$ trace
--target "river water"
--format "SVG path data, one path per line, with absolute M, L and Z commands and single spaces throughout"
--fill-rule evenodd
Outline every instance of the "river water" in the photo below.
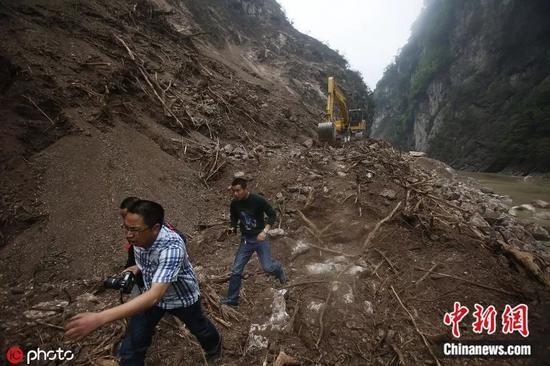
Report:
M 515 176 L 511 176 L 493 173 L 461 172 L 462 175 L 475 179 L 480 185 L 491 189 L 497 194 L 509 196 L 513 201 L 512 205 L 530 204 L 533 200 L 541 200 L 550 203 L 550 178 L 527 176 L 529 177 Z M 550 210 L 537 208 L 535 212 L 550 212 Z M 543 220 L 547 225 L 550 221 Z M 541 223 L 540 220 L 533 220 L 533 221 Z
M 535 200 L 542 200 L 550 203 L 550 178 L 534 177 L 530 176 L 526 177 L 510 176 L 493 173 L 463 172 L 461 174 L 474 178 L 481 186 L 485 186 L 494 190 L 496 194 L 507 195 L 513 200 L 514 205 L 530 203 Z

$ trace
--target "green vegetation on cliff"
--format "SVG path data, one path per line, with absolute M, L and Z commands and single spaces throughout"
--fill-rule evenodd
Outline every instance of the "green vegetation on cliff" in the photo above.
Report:
M 550 49 L 550 3 L 544 0 L 522 1 L 517 0 L 480 2 L 473 0 L 456 1 L 430 0 L 412 28 L 412 35 L 392 64 L 388 66 L 374 93 L 377 110 L 374 137 L 387 139 L 401 148 L 426 151 L 430 156 L 447 162 L 458 168 L 474 170 L 522 172 L 546 172 L 550 170 Z

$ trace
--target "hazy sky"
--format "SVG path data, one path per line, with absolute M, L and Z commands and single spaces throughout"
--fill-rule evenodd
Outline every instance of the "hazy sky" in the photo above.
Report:
M 337 50 L 346 57 L 352 69 L 360 71 L 367 85 L 374 90 L 376 83 L 381 77 L 386 66 L 391 63 L 400 48 L 406 44 L 410 34 L 410 28 L 422 8 L 423 0 L 281 0 L 277 0 L 297 29 L 327 44 L 333 49 Z

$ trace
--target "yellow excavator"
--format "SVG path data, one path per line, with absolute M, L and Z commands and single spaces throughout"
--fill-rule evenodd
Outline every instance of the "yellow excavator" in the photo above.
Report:
M 361 109 L 354 109 L 348 110 L 346 99 L 343 91 L 337 84 L 334 77 L 328 77 L 328 94 L 325 121 L 318 124 L 318 134 L 320 142 L 334 143 L 338 140 L 348 141 L 353 137 L 359 137 L 366 136 L 367 132 L 367 124 L 365 120 Z M 335 106 L 336 102 L 339 112 L 339 116 L 336 115 Z

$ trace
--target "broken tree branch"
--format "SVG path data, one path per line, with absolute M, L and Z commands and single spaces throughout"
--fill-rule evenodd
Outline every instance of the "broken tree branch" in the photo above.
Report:
M 311 229 L 315 231 L 316 235 L 316 236 L 320 238 L 320 231 L 318 227 L 303 214 L 301 210 L 297 210 L 298 213 L 302 219 Z
M 164 108 L 176 121 L 180 126 L 183 130 L 184 126 L 183 124 L 171 109 L 166 103 L 164 99 L 159 95 L 156 89 L 150 79 L 150 77 L 147 72 L 142 65 L 137 62 L 137 57 L 133 53 L 129 47 L 124 40 L 115 34 L 114 36 L 123 46 L 127 51 L 130 57 L 135 64 L 142 76 Z
M 29 97 L 24 95 L 23 97 L 24 97 L 39 111 L 49 120 L 52 125 L 55 125 L 55 123 L 40 107 Z
M 388 264 L 392 270 L 396 273 L 399 273 L 393 264 L 386 256 L 383 252 L 375 248 L 374 249 L 377 253 L 381 255 Z
M 367 251 L 369 249 L 368 247 L 370 243 L 374 237 L 377 232 L 383 224 L 391 219 L 401 205 L 401 200 L 390 213 L 389 215 L 388 215 L 376 224 L 375 228 L 369 233 L 363 244 L 363 250 L 362 248 L 363 253 Z
M 432 270 L 431 274 L 439 275 L 439 276 L 457 279 L 475 286 L 491 290 L 509 295 L 516 296 L 517 296 L 517 294 L 504 290 L 493 287 L 486 285 L 481 284 L 464 278 L 444 273 L 438 272 L 433 272 Z M 414 266 L 413 267 L 414 269 L 425 271 L 430 271 L 428 270 L 420 267 Z
M 390 286 L 391 289 L 393 293 L 397 299 L 402 308 L 403 308 L 410 318 L 415 328 L 415 329 L 422 339 L 429 352 L 432 356 L 438 366 L 441 366 L 441 364 L 431 348 L 426 338 L 422 332 L 420 331 L 414 318 L 407 308 L 405 306 L 398 295 L 393 286 Z
M 419 280 L 414 284 L 417 285 L 425 279 L 438 265 L 436 262 Z

